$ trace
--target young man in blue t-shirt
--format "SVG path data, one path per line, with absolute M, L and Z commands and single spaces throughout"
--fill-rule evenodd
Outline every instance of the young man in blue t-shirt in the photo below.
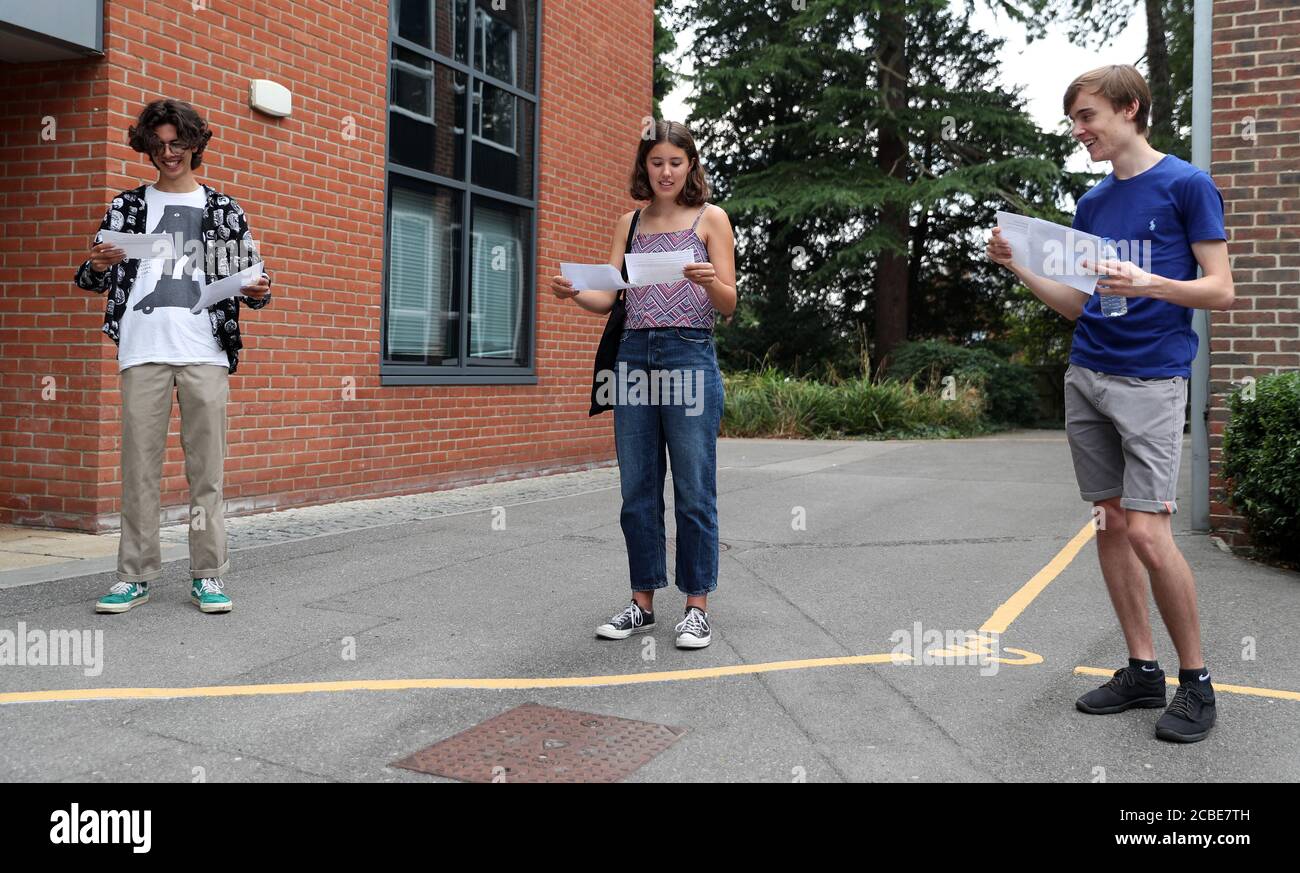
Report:
M 1082 266 L 1102 275 L 1091 297 L 1012 262 L 1011 248 L 995 229 L 987 250 L 991 259 L 1011 270 L 1041 301 L 1076 323 L 1065 385 L 1066 429 L 1081 496 L 1099 507 L 1097 538 L 1100 567 L 1130 651 L 1129 664 L 1101 687 L 1081 697 L 1076 705 L 1084 713 L 1109 714 L 1135 707 L 1166 707 L 1165 677 L 1156 660 L 1147 609 L 1147 581 L 1180 658 L 1179 688 L 1155 727 L 1157 738 L 1192 743 L 1207 736 L 1215 721 L 1215 696 L 1202 656 L 1195 587 L 1191 571 L 1174 542 L 1171 529 L 1182 444 L 1187 387 L 1198 342 L 1191 325 L 1193 309 L 1228 309 L 1235 299 L 1224 228 L 1223 200 L 1209 175 L 1177 157 L 1157 152 L 1146 139 L 1151 93 L 1138 70 L 1119 65 L 1096 69 L 1077 78 L 1066 91 L 1063 106 L 1092 161 L 1110 161 L 1114 170 L 1079 200 L 1073 227 L 1107 239 L 1117 254 L 1087 260 Z

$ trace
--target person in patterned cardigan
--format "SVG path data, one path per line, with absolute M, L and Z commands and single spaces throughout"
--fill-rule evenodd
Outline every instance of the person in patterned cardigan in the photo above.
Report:
M 221 578 L 228 570 L 222 491 L 229 375 L 236 372 L 242 343 L 239 326 L 240 305 L 257 310 L 269 304 L 271 280 L 266 273 L 232 297 L 193 313 L 203 286 L 262 262 L 245 215 L 236 200 L 196 181 L 195 174 L 213 132 L 192 105 L 163 98 L 146 105 L 128 134 L 131 147 L 149 158 L 158 175 L 155 183 L 120 192 L 110 203 L 87 259 L 76 272 L 75 282 L 80 288 L 107 295 L 102 331 L 117 344 L 122 400 L 122 504 L 117 579 L 109 594 L 97 601 L 96 612 L 121 613 L 149 601 L 149 583 L 162 575 L 159 535 L 161 471 L 174 391 L 179 402 L 190 504 L 191 601 L 204 613 L 229 612 L 232 605 Z M 164 233 L 173 239 L 172 258 L 128 258 L 126 252 L 104 239 L 104 231 L 138 234 Z

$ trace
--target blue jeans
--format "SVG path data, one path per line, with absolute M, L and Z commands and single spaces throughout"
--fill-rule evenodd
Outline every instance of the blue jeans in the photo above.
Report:
M 718 523 L 716 505 L 716 445 L 725 398 L 711 331 L 696 328 L 654 328 L 623 331 L 618 352 L 618 393 L 613 399 L 616 448 L 620 471 L 622 503 L 621 525 L 626 541 L 632 590 L 644 591 L 667 587 L 664 482 L 669 459 L 673 473 L 674 505 L 677 531 L 676 586 L 687 595 L 704 595 L 716 589 L 719 557 Z

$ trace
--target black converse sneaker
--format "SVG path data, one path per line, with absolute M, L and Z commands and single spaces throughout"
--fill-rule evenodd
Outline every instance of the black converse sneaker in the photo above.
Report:
M 642 610 L 634 600 L 627 607 L 596 629 L 596 636 L 607 639 L 625 639 L 633 634 L 647 632 L 653 630 L 655 621 L 653 612 Z
M 1207 682 L 1181 682 L 1165 713 L 1161 716 L 1156 725 L 1156 737 L 1167 741 L 1188 743 L 1200 741 L 1208 735 L 1216 720 L 1216 707 L 1212 686 Z
M 707 647 L 711 641 L 711 633 L 710 624 L 707 613 L 697 607 L 692 606 L 687 608 L 684 619 L 674 627 L 678 635 L 676 642 L 676 647 L 693 649 Z
M 1094 714 L 1110 714 L 1122 712 L 1130 708 L 1165 708 L 1167 698 L 1164 673 L 1160 670 L 1147 671 L 1130 665 L 1115 672 L 1114 676 L 1102 686 L 1080 697 L 1076 702 L 1076 707 L 1082 712 Z

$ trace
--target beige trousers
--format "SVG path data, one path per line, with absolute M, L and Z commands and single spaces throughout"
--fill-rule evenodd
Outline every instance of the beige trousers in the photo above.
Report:
M 159 535 L 162 469 L 171 414 L 173 388 L 179 404 L 186 476 L 190 492 L 189 546 L 191 578 L 220 577 L 229 570 L 223 512 L 222 478 L 226 450 L 228 369 L 210 364 L 179 365 L 142 363 L 120 372 L 122 403 L 122 488 L 121 529 L 117 575 L 121 582 L 148 582 L 162 575 Z

